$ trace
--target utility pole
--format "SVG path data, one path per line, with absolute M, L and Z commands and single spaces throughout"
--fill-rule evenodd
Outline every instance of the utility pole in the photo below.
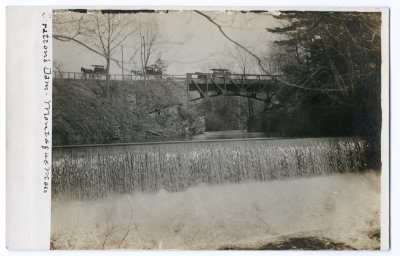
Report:
M 146 53 L 146 47 L 145 40 L 144 36 L 142 36 L 143 42 L 143 69 L 144 79 L 146 82 L 147 76 L 147 72 L 146 68 L 147 64 L 146 62 L 147 58 Z
M 123 50 L 123 46 L 121 43 L 121 47 L 122 61 L 121 59 L 122 67 L 121 65 L 122 69 L 121 67 L 122 71 L 122 80 L 124 80 L 124 65 L 123 67 L 124 63 Z
M 142 71 L 143 75 L 144 85 L 146 85 L 146 77 L 145 60 L 146 55 L 145 50 L 145 40 L 143 35 L 141 38 L 141 44 L 140 48 L 141 52 L 141 57 Z

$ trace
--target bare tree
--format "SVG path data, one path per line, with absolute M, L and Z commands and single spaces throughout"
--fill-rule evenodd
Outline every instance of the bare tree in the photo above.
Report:
M 235 45 L 231 51 L 230 50 L 230 54 L 234 60 L 240 71 L 244 76 L 244 77 L 253 69 L 254 65 L 254 58 L 253 58 L 246 52 L 241 48 L 236 45 Z
M 64 67 L 63 63 L 57 60 L 54 60 L 53 62 L 53 66 L 57 75 L 58 72 L 58 78 L 63 79 L 63 67 Z
M 239 69 L 242 74 L 242 80 L 246 80 L 246 75 L 253 69 L 254 63 L 254 58 L 241 48 L 236 45 L 235 45 L 231 51 L 230 50 L 230 54 L 235 61 L 235 62 Z M 248 118 L 252 118 L 254 115 L 254 111 L 252 99 L 250 98 L 251 97 L 247 98 L 247 108 Z M 239 113 L 243 113 L 240 111 L 244 106 L 244 105 L 239 99 Z
M 144 80 L 148 79 L 147 78 L 147 73 L 146 68 L 152 55 L 159 49 L 159 43 L 161 36 L 160 31 L 160 27 L 158 19 L 156 14 L 152 13 L 153 14 L 141 14 L 138 21 L 140 41 L 140 55 L 141 53 L 140 59 L 142 71 L 144 76 Z
M 90 13 L 80 14 L 75 13 L 55 15 L 54 24 L 54 29 L 53 38 L 60 41 L 72 41 L 105 58 L 106 66 L 106 94 L 109 98 L 110 91 L 109 87 L 110 69 L 110 63 L 112 60 L 118 63 L 121 62 L 112 57 L 116 49 L 130 36 L 137 31 L 137 28 L 135 20 L 132 15 L 115 13 L 103 13 L 99 11 L 95 11 Z

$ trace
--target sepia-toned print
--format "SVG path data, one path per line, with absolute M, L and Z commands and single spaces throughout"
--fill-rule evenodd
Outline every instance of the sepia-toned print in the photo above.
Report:
M 381 97 L 381 39 L 382 13 L 378 11 L 351 11 L 183 10 L 71 10 L 53 10 L 53 116 L 51 244 L 51 249 L 196 249 L 219 250 L 379 250 L 381 246 L 381 144 L 382 120 Z

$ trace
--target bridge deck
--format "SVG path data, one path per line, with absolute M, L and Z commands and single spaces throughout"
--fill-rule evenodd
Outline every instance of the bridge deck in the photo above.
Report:
M 271 76 L 266 75 L 252 74 L 245 75 L 241 74 L 221 74 L 199 73 L 188 73 L 186 79 L 189 92 L 190 91 L 196 91 L 200 94 L 200 98 L 194 99 L 193 100 L 221 95 L 228 95 L 246 96 L 256 98 L 257 93 L 265 91 L 269 86 L 273 85 L 274 81 Z

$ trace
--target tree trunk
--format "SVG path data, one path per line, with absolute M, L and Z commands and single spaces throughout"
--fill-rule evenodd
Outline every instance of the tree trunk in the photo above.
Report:
M 110 98 L 110 86 L 109 82 L 110 78 L 110 59 L 108 56 L 106 60 L 107 61 L 106 70 L 106 97 L 109 98 Z

